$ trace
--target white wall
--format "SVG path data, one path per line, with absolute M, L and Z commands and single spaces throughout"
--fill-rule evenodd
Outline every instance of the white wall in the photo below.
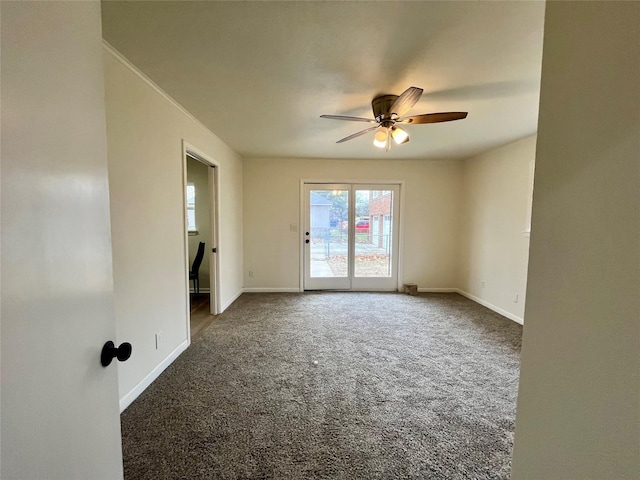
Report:
M 465 160 L 463 164 L 462 199 L 458 287 L 469 297 L 519 322 L 523 323 L 529 244 L 529 229 L 531 190 L 536 139 L 534 135 L 503 146 L 475 157 Z
M 457 241 L 461 170 L 460 161 L 440 161 L 289 159 L 247 159 L 244 163 L 244 286 L 249 289 L 296 290 L 300 288 L 300 250 L 302 245 L 299 232 L 290 232 L 290 224 L 300 225 L 300 180 L 369 181 L 405 181 L 401 207 L 404 226 L 402 273 L 401 281 L 416 283 L 422 288 L 455 288 L 457 261 Z M 254 271 L 254 277 L 248 277 L 248 270 Z
M 211 239 L 210 216 L 210 210 L 209 206 L 210 198 L 208 176 L 209 167 L 202 163 L 192 158 L 187 158 L 187 179 L 188 183 L 193 183 L 195 188 L 195 214 L 197 234 L 190 234 L 188 238 L 189 248 L 189 267 L 192 263 L 197 253 L 200 241 L 205 243 L 205 252 L 199 272 L 199 279 L 200 289 L 209 289 L 210 285 L 209 274 L 209 253 L 212 246 Z
M 640 474 L 640 28 L 640 2 L 547 2 L 546 11 L 540 109 L 532 221 L 530 257 L 512 476 L 516 479 L 638 479 Z
M 110 49 L 105 47 L 104 55 L 109 171 L 113 248 L 116 324 L 118 339 L 133 343 L 133 354 L 129 361 L 119 365 L 119 384 L 122 408 L 127 405 L 170 363 L 171 359 L 187 346 L 187 283 L 188 267 L 185 257 L 185 237 L 182 144 L 183 139 L 219 163 L 220 216 L 219 240 L 220 294 L 223 310 L 242 290 L 242 163 L 239 157 L 210 132 L 148 82 Z M 156 351 L 154 334 L 163 331 L 162 347 Z

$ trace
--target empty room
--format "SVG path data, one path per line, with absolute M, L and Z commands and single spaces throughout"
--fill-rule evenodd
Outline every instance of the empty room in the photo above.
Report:
M 640 242 L 638 157 L 640 133 L 640 2 L 182 1 L 1 2 L 2 29 L 2 304 L 1 478 L 64 479 L 269 479 L 565 479 L 638 478 L 640 442 L 639 330 Z

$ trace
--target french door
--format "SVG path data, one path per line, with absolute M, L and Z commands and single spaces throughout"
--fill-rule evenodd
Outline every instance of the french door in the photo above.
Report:
M 353 290 L 390 291 L 397 290 L 398 250 L 399 184 L 336 184 L 304 183 L 304 290 Z

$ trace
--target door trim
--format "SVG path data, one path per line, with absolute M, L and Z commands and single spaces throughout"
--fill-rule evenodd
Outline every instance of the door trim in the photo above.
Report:
M 219 211 L 220 195 L 219 186 L 220 164 L 204 152 L 183 139 L 182 141 L 183 199 L 186 198 L 187 176 L 187 155 L 210 167 L 208 175 L 209 179 L 210 227 L 210 236 L 213 245 L 208 246 L 209 264 L 210 294 L 213 294 L 214 300 L 210 306 L 212 315 L 216 315 L 221 311 L 219 291 L 220 287 L 219 276 L 220 251 L 219 238 Z M 185 279 L 185 298 L 189 298 L 190 293 L 189 270 L 189 250 L 186 201 L 183 204 L 184 255 L 186 272 Z M 186 304 L 186 318 L 187 338 L 190 339 L 190 313 L 189 302 Z M 212 254 L 211 247 L 216 247 L 217 252 Z
M 301 178 L 299 184 L 299 237 L 298 246 L 299 250 L 298 254 L 299 266 L 299 283 L 298 292 L 305 292 L 304 285 L 305 252 L 304 243 L 305 209 L 305 184 L 363 184 L 375 186 L 376 185 L 398 185 L 399 189 L 398 201 L 399 201 L 397 262 L 397 291 L 403 291 L 403 255 L 404 233 L 404 222 L 405 180 L 381 179 L 362 179 L 326 178 L 322 179 L 306 178 Z

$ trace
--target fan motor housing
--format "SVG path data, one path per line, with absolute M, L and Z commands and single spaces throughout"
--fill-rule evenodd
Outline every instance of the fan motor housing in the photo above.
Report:
M 376 97 L 372 100 L 372 107 L 375 119 L 379 122 L 383 119 L 391 117 L 390 116 L 389 110 L 395 101 L 398 97 L 398 95 L 384 95 Z

